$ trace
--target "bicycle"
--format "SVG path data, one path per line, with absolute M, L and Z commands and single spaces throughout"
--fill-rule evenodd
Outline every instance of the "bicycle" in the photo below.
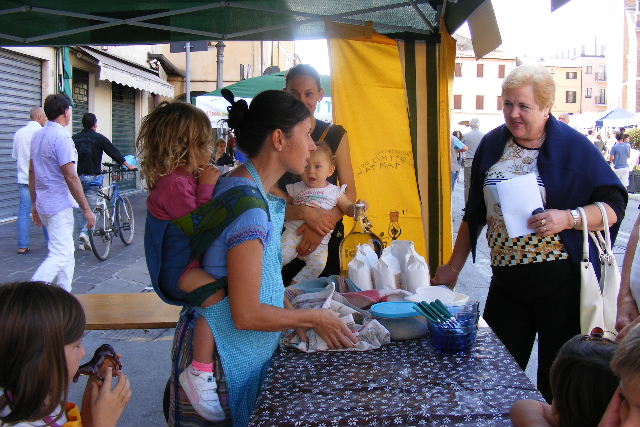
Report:
M 109 169 L 102 171 L 100 177 L 90 183 L 91 186 L 99 186 L 98 197 L 93 213 L 96 217 L 96 224 L 88 233 L 92 251 L 99 260 L 104 261 L 108 258 L 113 237 L 117 235 L 125 245 L 131 244 L 134 236 L 135 224 L 131 201 L 119 192 L 117 183 L 122 179 L 122 174 L 127 171 L 121 169 L 120 165 L 109 163 L 102 163 Z M 109 185 L 103 185 L 105 175 L 110 176 Z

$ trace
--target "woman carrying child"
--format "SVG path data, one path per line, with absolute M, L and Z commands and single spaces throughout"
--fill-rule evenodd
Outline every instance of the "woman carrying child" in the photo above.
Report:
M 318 104 L 324 96 L 324 90 L 321 85 L 320 76 L 314 68 L 306 64 L 299 64 L 289 70 L 286 75 L 286 82 L 285 91 L 293 95 L 305 105 L 310 112 L 311 130 L 311 137 L 316 144 L 327 143 L 335 157 L 335 172 L 327 180 L 332 184 L 346 185 L 345 194 L 349 200 L 356 200 L 356 185 L 350 155 L 348 136 L 346 130 L 341 126 L 318 120 L 313 116 Z M 337 207 L 327 210 L 309 206 L 295 205 L 287 205 L 286 220 L 303 220 L 298 232 L 302 236 L 297 246 L 298 257 L 303 257 L 313 252 L 321 243 L 327 233 L 332 233 L 328 245 L 328 258 L 326 262 L 326 267 L 320 276 L 327 276 L 339 273 L 339 247 L 344 235 L 344 230 L 342 219 L 344 213 Z M 278 182 L 278 186 L 270 191 L 282 197 L 286 191 L 286 185 L 299 181 L 299 176 L 287 172 Z M 302 268 L 302 263 L 293 261 L 283 271 L 284 283 L 288 284 L 293 276 Z
M 111 367 L 103 366 L 100 372 L 102 382 L 93 376 L 88 380 L 83 399 L 81 410 L 74 404 L 67 401 L 69 387 L 85 353 L 82 341 L 85 325 L 85 314 L 78 300 L 71 294 L 60 288 L 39 282 L 24 282 L 0 286 L 0 406 L 0 426 L 27 427 L 114 427 L 131 397 L 131 390 L 128 377 L 120 371 L 118 383 L 112 389 L 112 377 L 116 374 Z
M 301 174 L 315 145 L 309 136 L 311 128 L 308 109 L 292 96 L 281 91 L 267 91 L 255 96 L 250 107 L 242 100 L 235 102 L 230 91 L 222 91 L 230 102 L 228 126 L 234 131 L 238 147 L 249 157 L 248 161 L 217 181 L 212 200 L 178 221 L 169 222 L 148 216 L 145 243 L 148 264 L 152 280 L 164 298 L 186 301 L 191 294 L 178 286 L 186 264 L 184 253 L 198 254 L 198 248 L 205 247 L 201 267 L 216 281 L 196 289 L 213 288 L 219 283 L 227 284 L 223 300 L 206 307 L 200 306 L 199 311 L 207 321 L 215 339 L 214 366 L 220 362 L 223 372 L 216 373 L 219 379 L 224 378 L 229 394 L 229 407 L 234 425 L 246 425 L 255 404 L 261 379 L 278 344 L 281 330 L 297 328 L 304 337 L 304 328 L 313 328 L 332 348 L 351 347 L 357 339 L 335 313 L 324 309 L 295 310 L 285 299 L 281 273 L 281 232 L 284 220 L 285 201 L 266 193 L 264 189 L 272 187 L 285 172 Z M 200 228 L 201 220 L 211 218 L 223 218 L 215 233 Z M 172 232 L 174 223 L 180 223 L 187 232 L 181 236 Z M 242 193 L 242 203 L 236 203 L 232 194 Z M 224 215 L 214 215 L 223 207 Z
M 328 210 L 337 206 L 344 215 L 354 216 L 354 204 L 345 193 L 346 183 L 340 187 L 328 182 L 328 178 L 335 172 L 335 158 L 329 146 L 323 143 L 318 145 L 316 150 L 311 154 L 302 176 L 302 181 L 286 185 L 287 194 L 286 198 L 287 202 L 295 206 L 310 206 Z M 328 248 L 328 243 L 331 236 L 331 231 L 324 236 L 321 242 L 313 252 L 299 258 L 306 262 L 304 268 L 292 279 L 291 284 L 316 279 L 324 269 L 327 262 Z M 283 266 L 286 265 L 298 256 L 296 249 L 302 238 L 297 232 L 298 228 L 303 224 L 304 220 L 286 220 L 285 229 L 282 236 L 282 248 Z

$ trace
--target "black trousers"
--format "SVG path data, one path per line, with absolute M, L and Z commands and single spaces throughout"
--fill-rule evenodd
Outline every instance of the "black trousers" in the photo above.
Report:
M 503 267 L 492 267 L 493 274 L 483 316 L 523 370 L 526 368 L 534 344 L 536 332 L 538 335 L 538 361 L 537 382 L 538 388 L 549 403 L 552 399 L 549 383 L 549 371 L 560 347 L 568 340 L 580 332 L 579 302 L 580 288 L 580 275 L 578 266 L 567 260 L 562 260 Z
M 328 243 L 328 256 L 326 266 L 319 277 L 324 277 L 340 274 L 339 247 L 344 237 L 344 227 L 342 218 L 336 225 Z M 285 266 L 283 266 L 282 272 L 283 282 L 285 286 L 288 286 L 295 275 L 303 268 L 305 264 L 302 260 L 296 258 Z

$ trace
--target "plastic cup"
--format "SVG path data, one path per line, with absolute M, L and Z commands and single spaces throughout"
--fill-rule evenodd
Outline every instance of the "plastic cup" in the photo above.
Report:
M 451 354 L 470 351 L 476 339 L 479 316 L 479 304 L 477 301 L 460 305 L 447 305 L 447 309 L 453 314 L 456 320 L 455 325 L 443 325 L 439 323 L 429 321 L 429 341 L 436 351 Z

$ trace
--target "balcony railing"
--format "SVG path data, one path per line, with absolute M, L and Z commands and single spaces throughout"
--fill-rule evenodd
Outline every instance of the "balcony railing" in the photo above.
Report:
M 595 75 L 595 80 L 598 81 L 607 81 L 607 79 L 606 72 L 596 72 Z
M 606 105 L 607 103 L 606 96 L 597 96 L 596 95 L 595 100 L 596 105 Z

